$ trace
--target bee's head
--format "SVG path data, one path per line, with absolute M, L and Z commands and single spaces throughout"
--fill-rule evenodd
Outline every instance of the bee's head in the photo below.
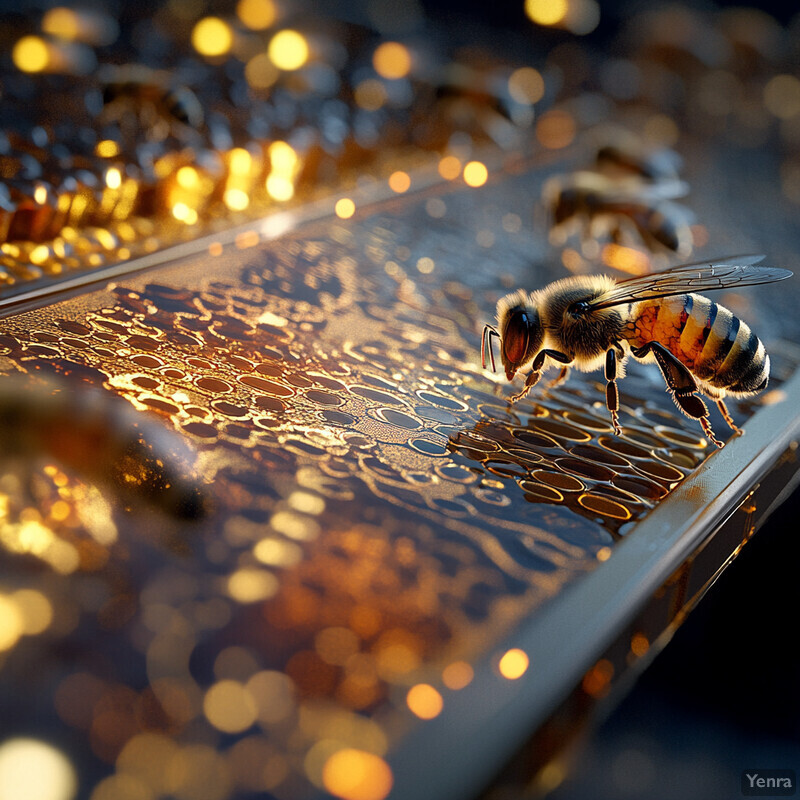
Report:
M 508 380 L 510 381 L 521 367 L 532 360 L 542 346 L 544 334 L 537 308 L 526 293 L 521 290 L 503 298 L 498 302 L 497 313 L 501 360 Z

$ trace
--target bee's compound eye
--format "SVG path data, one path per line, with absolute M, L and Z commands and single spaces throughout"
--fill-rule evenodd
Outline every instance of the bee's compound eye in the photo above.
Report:
M 518 310 L 511 314 L 502 337 L 503 347 L 503 352 L 506 362 L 512 364 L 520 364 L 528 351 L 530 340 L 530 331 L 531 321 L 528 314 L 523 310 Z

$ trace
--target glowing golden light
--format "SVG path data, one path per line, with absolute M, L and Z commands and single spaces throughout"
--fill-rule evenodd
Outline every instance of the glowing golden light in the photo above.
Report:
M 249 207 L 250 199 L 247 193 L 241 189 L 237 188 L 229 188 L 224 191 L 223 201 L 228 208 L 234 211 L 241 211 Z
M 529 19 L 535 23 L 541 25 L 549 26 L 556 25 L 562 22 L 567 15 L 569 8 L 567 0 L 525 0 L 525 12 Z
M 468 186 L 477 188 L 485 184 L 488 179 L 488 171 L 485 165 L 479 161 L 470 161 L 464 166 L 463 177 Z
M 117 245 L 117 240 L 110 230 L 103 228 L 99 228 L 93 232 L 97 243 L 104 249 L 109 250 L 115 249 Z
M 287 567 L 296 565 L 302 558 L 303 552 L 299 545 L 274 537 L 265 537 L 256 543 L 253 548 L 253 554 L 258 561 L 269 566 Z M 284 325 L 288 322 L 285 318 L 281 318 Z
M 50 65 L 50 53 L 46 42 L 38 36 L 29 35 L 23 37 L 16 42 L 12 51 L 12 59 L 15 66 L 23 72 L 36 73 L 44 71 Z
M 119 169 L 115 167 L 111 167 L 106 171 L 105 180 L 107 186 L 111 189 L 119 189 L 122 184 L 122 175 Z
M 18 604 L 11 598 L 5 595 L 0 594 L 0 652 L 12 649 L 24 632 L 24 621 Z
M 47 11 L 43 16 L 41 25 L 43 32 L 61 38 L 69 40 L 74 40 L 78 37 L 80 30 L 79 20 L 76 14 L 73 10 L 63 7 L 56 7 Z
M 434 687 L 427 684 L 418 684 L 410 688 L 407 694 L 406 701 L 409 708 L 416 716 L 422 719 L 427 720 L 433 719 L 440 714 L 443 708 L 443 700 L 441 695 Z
M 314 519 L 302 514 L 282 510 L 274 513 L 270 519 L 270 526 L 276 531 L 296 541 L 310 541 L 316 539 L 320 532 L 320 526 Z
M 268 147 L 268 154 L 270 161 L 271 171 L 266 180 L 266 190 L 273 199 L 280 201 L 289 201 L 295 194 L 294 178 L 299 166 L 299 159 L 296 152 L 288 143 L 281 141 L 275 141 Z
M 115 140 L 106 139 L 97 143 L 95 147 L 95 152 L 99 157 L 106 158 L 112 158 L 120 154 L 120 146 Z
M 453 690 L 459 690 L 465 688 L 473 679 L 474 675 L 474 671 L 471 665 L 464 661 L 456 661 L 444 668 L 442 675 L 442 680 L 447 688 Z
M 197 188 L 200 182 L 200 178 L 198 172 L 193 166 L 186 165 L 179 168 L 175 176 L 176 183 L 184 189 L 193 189 Z
M 576 135 L 576 124 L 573 116 L 565 111 L 556 109 L 547 112 L 541 116 L 536 126 L 536 136 L 541 145 L 549 149 L 561 149 L 572 143 Z
M 251 170 L 253 162 L 252 156 L 248 150 L 240 147 L 235 147 L 230 150 L 227 155 L 229 172 L 235 175 L 247 175 Z
M 412 64 L 410 52 L 403 44 L 393 42 L 385 42 L 378 46 L 373 54 L 373 65 L 377 73 L 386 79 L 398 79 L 407 76 Z
M 345 800 L 384 800 L 391 790 L 393 783 L 393 776 L 390 768 L 383 759 L 371 753 L 352 748 L 346 748 L 337 751 L 326 760 L 322 772 L 322 778 L 325 789 L 332 794 Z
M 29 589 L 21 589 L 11 594 L 11 600 L 16 604 L 21 616 L 23 625 L 23 634 L 28 635 L 36 635 L 41 633 L 49 627 L 53 618 L 53 608 L 47 596 L 37 590 Z
M 598 561 L 603 562 L 607 561 L 611 557 L 612 553 L 612 549 L 606 546 L 599 549 L 596 555 Z
M 291 493 L 287 499 L 287 503 L 291 508 L 304 514 L 317 515 L 322 513 L 325 509 L 325 501 L 323 497 L 314 493 L 302 490 L 296 490 Z M 286 324 L 286 319 L 283 323 Z
M 505 653 L 499 661 L 498 668 L 502 676 L 509 680 L 515 680 L 523 676 L 529 667 L 529 657 L 524 651 L 518 648 L 512 648 Z
M 40 184 L 35 187 L 33 195 L 34 202 L 40 205 L 44 205 L 47 199 L 48 195 L 48 191 L 46 186 Z
M 444 156 L 439 162 L 438 169 L 439 174 L 446 180 L 454 180 L 460 176 L 462 165 L 460 160 L 455 156 Z
M 60 574 L 69 574 L 79 567 L 80 559 L 78 551 L 72 544 L 56 536 L 51 529 L 41 523 L 37 515 L 25 518 L 21 517 L 20 524 L 0 526 L 0 543 L 11 552 L 30 554 L 44 561 Z
M 268 151 L 271 162 L 272 169 L 281 172 L 291 172 L 297 166 L 298 160 L 297 154 L 293 148 L 287 143 L 282 141 L 275 141 L 269 145 Z
M 239 733 L 245 731 L 255 723 L 258 711 L 255 700 L 245 686 L 237 681 L 226 679 L 218 682 L 209 688 L 203 699 L 203 711 L 209 722 L 216 728 L 226 733 Z
M 800 79 L 791 74 L 779 74 L 770 79 L 763 90 L 763 98 L 764 104 L 768 111 L 780 119 L 790 119 L 800 114 Z
M 411 184 L 410 176 L 406 172 L 400 171 L 396 171 L 390 175 L 388 182 L 391 189 L 397 193 L 404 193 L 410 188 Z
M 266 181 L 266 188 L 268 193 L 274 200 L 281 201 L 289 201 L 294 195 L 294 186 L 292 181 L 283 175 L 275 174 L 270 174 Z
M 601 251 L 601 259 L 607 266 L 632 275 L 642 275 L 648 273 L 651 268 L 650 260 L 644 252 L 632 248 L 614 244 L 606 244 Z
M 195 209 L 182 202 L 176 202 L 171 209 L 172 216 L 177 220 L 189 225 L 195 224 L 198 220 L 198 215 Z
M 270 572 L 258 568 L 248 567 L 242 567 L 229 576 L 227 583 L 228 594 L 235 600 L 241 603 L 249 603 L 261 601 L 273 596 L 278 590 L 279 586 L 277 578 Z
M 379 674 L 389 679 L 411 672 L 419 667 L 421 660 L 421 642 L 412 632 L 401 628 L 394 628 L 386 631 L 381 635 L 374 646 L 375 656 L 375 665 Z
M 341 198 L 336 203 L 334 208 L 336 216 L 342 219 L 349 219 L 354 215 L 356 208 L 354 201 L 349 198 Z
M 45 742 L 28 738 L 15 738 L 7 741 L 0 746 L 0 800 L 73 800 L 77 791 L 77 778 L 73 766 L 63 753 Z
M 236 13 L 241 22 L 247 27 L 252 30 L 264 30 L 272 25 L 277 18 L 277 10 L 273 0 L 239 0 L 236 7 Z
M 532 105 L 541 100 L 544 95 L 545 89 L 544 79 L 539 71 L 531 67 L 522 67 L 514 71 L 509 78 L 508 83 L 509 93 L 516 102 Z
M 274 34 L 268 46 L 268 55 L 273 64 L 280 69 L 290 71 L 299 69 L 306 63 L 309 57 L 309 46 L 304 36 L 296 30 L 286 29 Z
M 229 52 L 233 44 L 233 33 L 228 23 L 218 17 L 210 16 L 197 21 L 191 33 L 191 42 L 197 52 L 204 56 L 213 57 L 224 55 Z
M 264 324 L 279 328 L 288 326 L 289 321 L 287 318 L 269 311 L 264 311 L 257 319 L 257 324 Z M 264 541 L 277 541 L 275 540 L 261 540 Z

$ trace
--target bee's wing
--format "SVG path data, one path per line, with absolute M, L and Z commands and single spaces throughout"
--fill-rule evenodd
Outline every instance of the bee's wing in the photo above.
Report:
M 791 277 L 793 273 L 781 268 L 755 266 L 764 256 L 744 256 L 736 259 L 738 263 L 711 264 L 707 262 L 699 262 L 677 266 L 663 272 L 640 276 L 617 283 L 614 287 L 588 303 L 590 309 L 600 309 L 627 303 L 694 292 L 714 290 L 773 282 Z

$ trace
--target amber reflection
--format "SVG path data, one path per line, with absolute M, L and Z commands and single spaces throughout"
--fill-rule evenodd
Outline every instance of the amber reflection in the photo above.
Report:
M 529 398 L 506 408 L 486 405 L 482 408 L 483 416 L 474 427 L 460 431 L 450 438 L 450 449 L 476 462 L 488 473 L 497 476 L 503 486 L 516 484 L 528 502 L 565 507 L 575 514 L 598 521 L 615 534 L 624 524 L 643 516 L 705 457 L 706 446 L 704 441 L 661 426 L 649 430 L 641 427 L 640 412 L 647 414 L 647 404 L 642 408 L 628 406 L 631 424 L 620 437 L 613 436 L 605 407 L 597 403 L 596 386 L 587 385 L 575 389 L 564 398 L 548 391 L 535 400 Z M 674 451 L 676 438 L 682 438 L 684 444 L 677 458 Z

